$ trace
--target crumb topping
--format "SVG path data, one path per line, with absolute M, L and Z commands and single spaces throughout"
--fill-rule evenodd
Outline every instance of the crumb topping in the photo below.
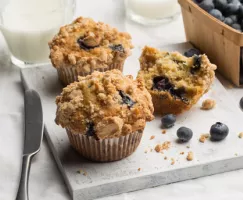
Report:
M 200 142 L 203 143 L 210 137 L 210 134 L 201 134 L 200 138 L 199 139 Z
M 216 104 L 215 100 L 211 99 L 207 99 L 203 101 L 201 108 L 203 110 L 210 110 L 214 108 Z
M 130 49 L 133 48 L 131 41 L 131 37 L 128 33 L 122 32 L 118 32 L 117 28 L 113 28 L 106 24 L 101 22 L 96 22 L 90 18 L 79 17 L 72 23 L 68 25 L 61 27 L 59 32 L 53 39 L 49 44 L 50 50 L 50 58 L 54 67 L 58 68 L 63 67 L 79 67 L 86 70 L 87 72 L 91 69 L 102 68 L 106 68 L 113 63 L 120 60 L 125 60 L 131 53 Z
M 165 141 L 165 142 L 161 144 L 157 144 L 155 147 L 155 151 L 159 153 L 163 151 L 164 150 L 168 150 L 171 146 L 171 142 L 167 141 Z
M 123 76 L 119 70 L 114 70 L 103 73 L 97 71 L 92 74 L 85 77 L 79 77 L 79 81 L 71 84 L 64 88 L 60 96 L 56 98 L 57 109 L 56 116 L 56 123 L 64 128 L 68 129 L 74 133 L 91 135 L 93 134 L 100 139 L 117 137 L 121 135 L 126 135 L 137 131 L 141 131 L 144 129 L 146 121 L 150 121 L 154 119 L 153 112 L 153 107 L 151 97 L 147 90 L 145 88 L 141 80 L 135 80 L 130 76 Z M 134 104 L 131 106 L 130 101 Z M 120 94 L 122 90 L 123 95 Z
M 153 134 L 150 138 L 150 140 L 153 140 L 155 137 Z

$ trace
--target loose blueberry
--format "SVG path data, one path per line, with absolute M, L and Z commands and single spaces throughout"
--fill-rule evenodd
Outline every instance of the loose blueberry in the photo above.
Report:
M 208 12 L 213 9 L 215 8 L 213 1 L 214 0 L 205 0 L 203 1 L 198 5 L 201 7 L 201 8 Z
M 230 15 L 229 17 L 233 20 L 233 24 L 238 22 L 238 16 L 236 15 Z
M 127 105 L 129 108 L 133 107 L 133 106 L 135 103 L 127 94 L 120 90 L 119 91 L 119 95 L 120 95 L 122 99 L 122 103 Z
M 239 8 L 238 12 L 238 16 L 241 18 L 243 18 L 243 5 L 240 5 Z
M 182 127 L 178 129 L 177 132 L 177 136 L 179 139 L 179 141 L 183 142 L 187 142 L 192 139 L 193 134 L 192 130 L 186 127 Z
M 229 17 L 226 17 L 223 22 L 228 25 L 231 26 L 233 24 L 233 20 Z
M 168 114 L 168 115 L 163 116 L 161 120 L 162 124 L 162 127 L 165 128 L 169 128 L 173 127 L 175 122 L 176 122 L 176 116 L 172 114 Z
M 214 0 L 215 8 L 216 8 L 221 11 L 222 11 L 226 10 L 228 2 L 226 1 L 228 0 Z
M 220 122 L 215 123 L 217 124 L 212 125 L 210 131 L 211 139 L 215 141 L 219 141 L 225 139 L 227 136 L 229 132 L 229 128 L 224 124 Z
M 95 136 L 94 123 L 91 122 L 87 124 L 87 130 L 86 135 L 89 136 Z
M 240 6 L 240 5 L 239 1 L 238 3 L 230 3 L 228 4 L 226 9 L 225 12 L 226 15 L 232 15 L 237 14 Z
M 218 19 L 221 21 L 223 21 L 224 18 L 221 12 L 222 11 L 220 11 L 216 9 L 212 9 L 209 13 L 209 14 Z
M 243 96 L 240 101 L 240 107 L 243 111 Z
M 124 48 L 123 48 L 122 44 L 115 44 L 108 47 L 111 48 L 113 51 L 124 52 Z
M 188 50 L 183 54 L 187 57 L 191 57 L 195 55 L 200 55 L 201 54 L 200 50 L 193 48 L 192 48 Z
M 241 25 L 237 23 L 234 24 L 233 23 L 231 27 L 239 31 L 241 31 Z

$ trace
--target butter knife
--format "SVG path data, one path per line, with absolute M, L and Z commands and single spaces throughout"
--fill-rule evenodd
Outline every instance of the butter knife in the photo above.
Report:
M 39 152 L 43 136 L 43 115 L 41 101 L 39 96 L 37 92 L 33 90 L 27 90 L 25 93 L 25 133 L 24 148 L 22 162 L 22 169 L 19 187 L 17 194 L 16 200 L 27 200 L 29 199 L 28 194 L 28 184 L 31 161 L 35 154 Z

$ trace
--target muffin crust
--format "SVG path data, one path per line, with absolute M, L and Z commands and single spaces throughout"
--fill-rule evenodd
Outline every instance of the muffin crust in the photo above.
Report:
M 62 94 L 56 98 L 57 109 L 56 118 L 56 123 L 73 132 L 79 134 L 85 134 L 91 136 L 95 136 L 99 139 L 118 137 L 122 135 L 127 135 L 134 132 L 143 130 L 145 126 L 146 121 L 150 121 L 154 119 L 153 113 L 154 109 L 152 103 L 151 96 L 140 79 L 133 80 L 132 76 L 123 76 L 119 70 L 113 70 L 102 73 L 97 71 L 92 74 L 85 77 L 79 77 L 79 82 L 75 82 L 64 88 Z M 91 126 L 94 131 L 89 131 Z

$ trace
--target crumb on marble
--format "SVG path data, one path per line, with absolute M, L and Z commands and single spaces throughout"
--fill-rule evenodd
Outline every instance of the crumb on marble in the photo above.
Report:
M 203 110 L 210 110 L 214 108 L 216 104 L 215 100 L 211 99 L 207 99 L 203 101 L 201 108 Z
M 141 168 L 138 168 L 138 171 L 141 171 Z
M 83 175 L 86 176 L 87 176 L 87 172 L 83 172 Z
M 162 134 L 166 134 L 166 130 L 162 130 Z
M 157 144 L 155 147 L 155 151 L 159 153 L 160 152 L 164 150 L 168 150 L 170 148 L 171 144 L 171 142 L 167 141 L 166 141 L 162 144 Z
M 184 155 L 184 152 L 180 152 L 180 155 Z
M 190 148 L 190 146 L 186 146 L 186 148 Z
M 194 155 L 192 151 L 190 151 L 189 153 L 188 151 L 187 159 L 188 161 L 192 161 L 194 159 Z
M 167 160 L 169 158 L 166 156 L 165 155 L 164 160 Z
M 210 136 L 210 134 L 201 134 L 200 138 L 199 139 L 200 142 L 203 143 L 207 140 L 205 139 L 208 139 Z
M 162 149 L 162 145 L 161 144 L 157 144 L 155 147 L 155 151 L 159 153 Z
M 150 138 L 150 140 L 153 140 L 155 137 L 153 134 Z
M 175 163 L 175 159 L 173 158 L 171 158 L 171 165 L 174 165 Z
M 237 136 L 241 139 L 243 138 L 243 132 L 242 132 Z
M 148 151 L 146 149 L 144 153 L 148 153 Z

